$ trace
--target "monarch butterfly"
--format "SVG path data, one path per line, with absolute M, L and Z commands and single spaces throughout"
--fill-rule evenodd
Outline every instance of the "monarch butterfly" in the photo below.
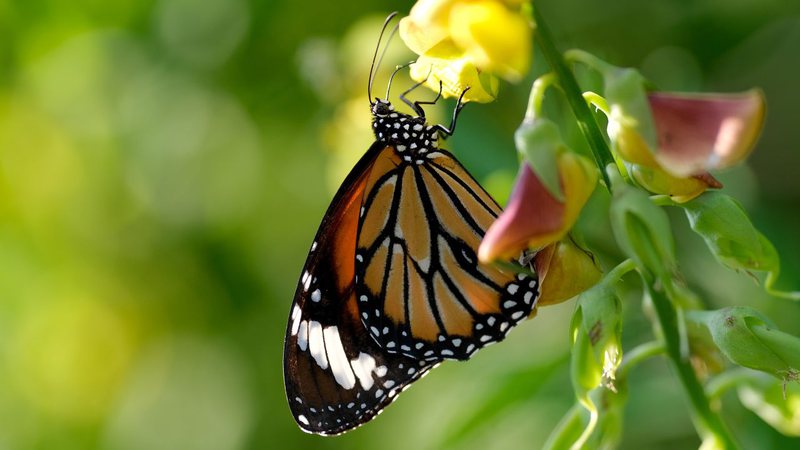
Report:
M 347 176 L 329 206 L 313 242 L 294 297 L 285 337 L 284 372 L 286 392 L 292 414 L 303 431 L 325 435 L 341 434 L 370 420 L 411 384 L 445 359 L 467 360 L 480 348 L 503 339 L 508 331 L 531 312 L 539 295 L 538 277 L 480 264 L 476 256 L 481 237 L 502 210 L 451 153 L 437 147 L 439 138 L 451 135 L 463 103 L 463 92 L 457 103 L 450 128 L 427 124 L 421 104 L 435 104 L 442 90 L 433 102 L 411 102 L 404 96 L 419 84 L 399 96 L 418 115 L 414 116 L 395 111 L 388 99 L 372 98 L 371 89 L 377 51 L 376 47 L 368 86 L 375 142 Z M 379 42 L 393 14 L 385 22 Z

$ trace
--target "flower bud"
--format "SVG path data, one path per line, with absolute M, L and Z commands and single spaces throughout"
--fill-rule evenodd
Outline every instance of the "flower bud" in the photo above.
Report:
M 633 188 L 618 180 L 614 185 L 614 195 L 610 209 L 612 228 L 615 238 L 626 255 L 634 260 L 638 266 L 647 269 L 660 277 L 668 275 L 675 265 L 674 244 L 668 217 L 663 209 L 653 204 L 646 193 L 639 189 Z
M 772 327 L 764 316 L 751 308 L 743 307 L 731 307 L 716 311 L 706 312 L 692 312 L 688 316 L 704 323 L 709 330 L 716 345 L 730 360 L 741 366 L 768 373 L 782 380 L 795 380 L 800 374 L 800 338 L 782 332 Z
M 541 293 L 537 302 L 537 307 L 553 305 L 558 304 L 570 299 L 592 287 L 600 280 L 602 274 L 592 254 L 578 246 L 573 240 L 568 237 L 546 247 L 536 254 L 534 261 L 536 272 L 539 276 Z
M 683 205 L 692 229 L 703 238 L 711 251 L 720 263 L 734 270 L 752 270 L 778 273 L 780 262 L 776 251 L 772 244 L 755 228 L 744 210 L 736 200 L 724 194 L 709 192 Z

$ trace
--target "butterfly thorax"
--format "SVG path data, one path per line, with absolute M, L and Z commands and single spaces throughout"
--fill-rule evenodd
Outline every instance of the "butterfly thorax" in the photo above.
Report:
M 420 162 L 419 158 L 438 148 L 439 131 L 436 127 L 428 125 L 423 117 L 417 117 L 395 111 L 391 104 L 379 100 L 372 106 L 373 122 L 373 131 L 378 141 L 393 146 L 398 153 L 402 155 L 404 160 L 409 161 L 416 160 Z

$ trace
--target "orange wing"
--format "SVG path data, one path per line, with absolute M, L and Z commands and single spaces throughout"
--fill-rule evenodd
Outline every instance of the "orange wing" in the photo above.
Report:
M 478 263 L 476 251 L 485 232 L 502 210 L 448 151 L 438 150 L 415 162 L 403 161 L 392 147 L 386 147 L 378 157 L 366 183 L 357 241 L 356 262 L 356 292 L 362 321 L 374 339 L 386 350 L 425 360 L 467 359 L 480 348 L 503 339 L 508 331 L 531 312 L 539 293 L 537 278 L 513 273 Z
M 284 356 L 284 375 L 287 398 L 295 420 L 304 431 L 327 435 L 341 433 L 358 426 L 372 418 L 396 398 L 398 393 L 433 367 L 435 362 L 417 360 L 385 351 L 370 337 L 359 318 L 354 289 L 354 260 L 359 212 L 370 173 L 379 162 L 384 145 L 375 143 L 343 183 L 323 219 L 305 265 L 296 292 L 286 332 Z

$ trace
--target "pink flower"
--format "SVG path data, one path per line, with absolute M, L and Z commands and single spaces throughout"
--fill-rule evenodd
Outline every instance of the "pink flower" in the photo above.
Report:
M 557 164 L 564 201 L 558 201 L 537 177 L 527 163 L 522 166 L 507 207 L 487 232 L 479 248 L 478 257 L 482 262 L 487 263 L 502 257 L 512 257 L 529 248 L 542 248 L 562 238 L 573 226 L 583 206 L 594 189 L 598 178 L 597 170 L 592 162 L 576 153 L 565 152 L 558 155 Z

